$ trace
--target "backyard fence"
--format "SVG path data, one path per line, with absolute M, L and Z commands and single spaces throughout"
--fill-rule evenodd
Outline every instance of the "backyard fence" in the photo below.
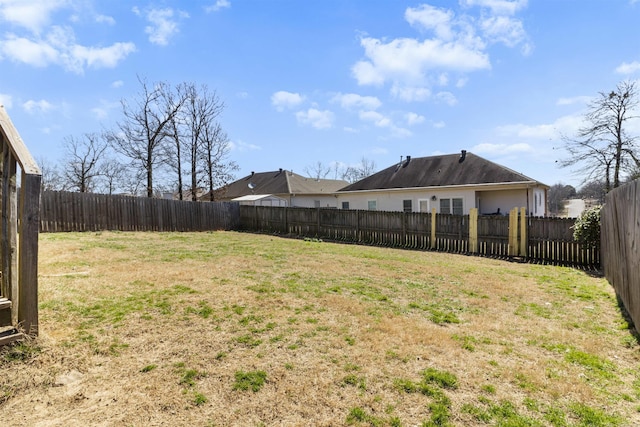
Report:
M 601 232 L 602 264 L 606 278 L 616 291 L 637 328 L 640 327 L 640 246 L 640 179 L 608 192 L 606 201 L 601 213 Z
M 103 230 L 136 231 L 177 231 L 184 232 L 188 231 L 229 230 L 237 228 L 239 216 L 239 207 L 237 203 L 225 202 L 197 202 L 102 194 L 44 191 L 41 199 L 40 230 L 44 232 L 98 231 Z
M 573 239 L 573 219 L 526 217 L 523 209 L 515 209 L 507 216 L 479 216 L 476 209 L 472 209 L 470 215 L 457 215 L 429 213 L 412 213 L 330 209 L 324 208 L 301 208 L 254 206 L 240 206 L 240 228 L 247 231 L 264 232 L 357 243 L 424 250 L 435 250 L 456 253 L 472 253 L 492 257 L 517 257 L 535 262 L 591 268 L 599 268 L 600 254 L 597 249 L 585 246 Z

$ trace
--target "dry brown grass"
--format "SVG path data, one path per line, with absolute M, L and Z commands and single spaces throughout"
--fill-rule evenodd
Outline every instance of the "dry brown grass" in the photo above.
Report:
M 567 268 L 510 263 L 491 259 L 284 239 L 270 236 L 233 233 L 102 233 L 40 235 L 40 338 L 0 354 L 0 414 L 13 426 L 73 426 L 160 425 L 237 426 L 427 425 L 434 422 L 435 404 L 444 405 L 451 425 L 638 425 L 640 401 L 639 347 L 623 319 L 610 286 L 604 280 Z M 422 372 L 431 367 L 456 376 L 457 388 L 437 388 L 438 392 L 407 392 L 398 384 L 420 384 Z M 268 376 L 259 392 L 235 390 L 235 373 L 262 371 Z

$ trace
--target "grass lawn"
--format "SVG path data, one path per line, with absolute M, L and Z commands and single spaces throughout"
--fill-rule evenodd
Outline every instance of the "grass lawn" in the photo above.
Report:
M 342 425 L 365 426 L 625 426 L 640 425 L 640 348 L 619 308 L 613 291 L 606 281 L 569 268 L 512 263 L 484 258 L 298 240 L 230 232 L 202 233 L 44 233 L 40 237 L 40 338 L 0 352 L 0 412 L 5 426 L 337 426 Z

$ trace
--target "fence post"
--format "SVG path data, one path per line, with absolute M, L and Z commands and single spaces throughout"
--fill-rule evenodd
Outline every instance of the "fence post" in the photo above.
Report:
M 509 229 L 508 256 L 516 256 L 518 249 L 518 208 L 513 208 L 509 214 Z
M 528 240 L 527 236 L 528 222 L 526 215 L 526 208 L 522 207 L 520 209 L 520 216 L 521 220 L 520 227 L 520 248 L 519 255 L 523 257 L 527 257 L 528 255 L 527 251 L 528 247 Z
M 432 208 L 431 213 L 431 249 L 435 249 L 436 247 L 436 208 Z
M 469 251 L 472 253 L 478 253 L 478 208 L 471 208 L 469 214 Z

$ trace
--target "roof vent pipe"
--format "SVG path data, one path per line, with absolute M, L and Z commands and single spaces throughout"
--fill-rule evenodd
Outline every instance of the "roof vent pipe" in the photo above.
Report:
M 411 156 L 409 155 L 405 157 L 407 158 L 406 159 L 405 166 L 409 164 L 411 160 Z
M 466 150 L 461 150 L 461 154 L 459 159 L 459 163 L 461 163 L 465 160 L 467 152 Z

